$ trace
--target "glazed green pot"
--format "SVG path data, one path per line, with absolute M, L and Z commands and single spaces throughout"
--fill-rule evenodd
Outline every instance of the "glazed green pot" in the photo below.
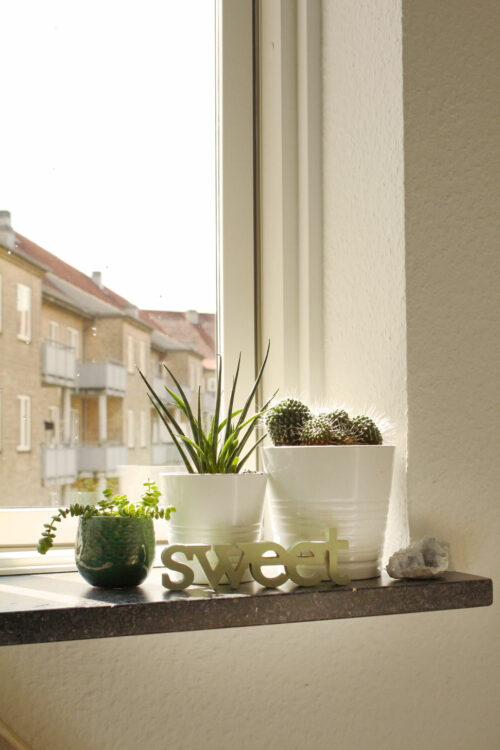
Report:
M 76 564 L 80 573 L 87 582 L 94 586 L 107 587 L 116 587 L 137 586 L 145 580 L 153 563 L 155 551 L 155 541 L 153 520 L 149 518 L 95 516 L 88 518 L 81 518 L 79 522 L 75 552 Z

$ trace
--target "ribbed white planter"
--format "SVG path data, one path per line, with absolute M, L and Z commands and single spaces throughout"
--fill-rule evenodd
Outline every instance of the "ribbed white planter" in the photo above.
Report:
M 162 487 L 166 503 L 176 508 L 168 523 L 169 530 L 168 537 L 169 544 L 235 544 L 239 542 L 255 542 L 260 540 L 267 477 L 263 474 L 254 473 L 232 474 L 176 474 L 162 473 L 161 477 Z M 190 565 L 195 572 L 195 584 L 208 584 L 206 576 L 195 559 Z M 248 571 L 244 574 L 243 582 L 252 580 Z M 208 558 L 213 566 L 216 558 L 209 553 Z M 235 564 L 238 558 L 237 552 L 235 556 Z
M 346 574 L 353 580 L 379 576 L 378 563 L 383 543 L 391 486 L 395 446 L 294 446 L 268 447 L 263 449 L 264 464 L 268 477 L 268 490 L 274 531 L 278 542 L 287 548 L 300 540 L 325 540 L 327 528 L 338 528 L 338 538 L 349 540 L 349 550 L 339 552 L 339 572 Z

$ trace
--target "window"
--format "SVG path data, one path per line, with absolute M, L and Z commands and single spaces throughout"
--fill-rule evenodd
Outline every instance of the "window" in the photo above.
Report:
M 66 342 L 68 346 L 75 350 L 76 357 L 79 357 L 79 331 L 76 329 L 71 327 L 67 327 L 66 332 Z
M 17 309 L 19 316 L 18 338 L 29 343 L 31 340 L 31 288 L 23 284 L 17 284 Z
M 27 452 L 31 450 L 31 397 L 22 395 L 18 396 L 19 410 L 19 434 L 17 450 L 20 452 Z
M 135 448 L 135 433 L 134 416 L 134 411 L 129 409 L 127 412 L 127 448 Z
M 159 420 L 158 415 L 154 414 L 151 419 L 151 424 L 152 436 L 151 438 L 153 446 L 159 443 Z
M 59 407 L 53 405 L 49 407 L 49 422 L 53 424 L 51 431 L 51 438 L 50 443 L 53 445 L 58 445 L 60 442 L 60 420 Z
M 40 305 L 46 304 L 47 309 L 60 301 L 64 314 L 59 325 L 69 324 L 64 331 L 59 331 L 59 340 L 78 350 L 79 359 L 86 366 L 86 370 L 77 368 L 76 378 L 85 377 L 88 391 L 82 398 L 78 380 L 76 389 L 63 383 L 60 387 L 52 383 L 50 387 L 71 390 L 70 403 L 72 407 L 70 433 L 72 441 L 80 440 L 83 449 L 87 440 L 95 446 L 98 441 L 99 425 L 98 394 L 94 386 L 98 378 L 106 378 L 107 388 L 107 425 L 110 443 L 135 446 L 135 432 L 134 413 L 140 414 L 141 406 L 135 403 L 135 390 L 142 399 L 144 393 L 136 387 L 138 378 L 123 378 L 131 382 L 124 387 L 121 376 L 127 372 L 135 372 L 136 361 L 143 365 L 143 353 L 140 348 L 134 353 L 134 338 L 138 341 L 146 336 L 151 337 L 151 346 L 146 342 L 146 367 L 148 357 L 164 359 L 176 372 L 182 372 L 182 381 L 188 380 L 187 363 L 192 342 L 177 341 L 175 332 L 166 331 L 166 335 L 155 332 L 153 337 L 149 323 L 142 326 L 141 314 L 131 309 L 116 316 L 108 307 L 119 297 L 107 296 L 106 288 L 135 304 L 134 293 L 116 283 L 114 274 L 128 265 L 134 276 L 133 291 L 140 281 L 140 277 L 148 280 L 149 287 L 145 301 L 136 300 L 140 309 L 156 309 L 187 310 L 195 307 L 201 310 L 207 309 L 204 303 L 193 302 L 178 304 L 167 295 L 175 293 L 183 276 L 175 266 L 176 259 L 189 255 L 190 247 L 197 245 L 190 236 L 191 226 L 202 223 L 204 214 L 215 213 L 214 202 L 210 200 L 200 203 L 200 210 L 195 209 L 198 204 L 193 198 L 193 187 L 190 169 L 186 167 L 186 152 L 192 163 L 200 167 L 196 149 L 202 139 L 196 136 L 196 118 L 173 118 L 169 115 L 170 120 L 179 120 L 181 130 L 187 131 L 193 144 L 192 149 L 170 148 L 169 144 L 180 142 L 165 137 L 165 130 L 148 105 L 155 107 L 157 87 L 148 87 L 148 72 L 139 72 L 132 77 L 137 84 L 140 100 L 136 109 L 141 114 L 135 127 L 140 145 L 145 139 L 141 130 L 146 123 L 153 123 L 152 129 L 148 124 L 148 139 L 153 140 L 152 135 L 158 136 L 158 160 L 154 160 L 159 177 L 159 183 L 176 185 L 167 195 L 159 193 L 148 206 L 146 197 L 136 211 L 142 215 L 141 226 L 148 226 L 155 211 L 160 214 L 167 200 L 172 212 L 169 224 L 175 220 L 176 208 L 175 198 L 183 193 L 188 197 L 187 222 L 184 216 L 179 217 L 184 228 L 182 243 L 167 243 L 165 228 L 156 233 L 156 238 L 162 236 L 162 250 L 156 246 L 152 262 L 145 259 L 147 248 L 156 245 L 141 232 L 131 231 L 128 225 L 126 233 L 134 237 L 135 248 L 145 248 L 134 256 L 125 249 L 117 233 L 123 223 L 123 201 L 117 196 L 118 212 L 106 236 L 102 232 L 102 224 L 94 226 L 95 243 L 83 241 L 80 232 L 71 232 L 71 227 L 77 226 L 73 217 L 67 216 L 64 209 L 60 211 L 57 220 L 48 220 L 46 227 L 60 227 L 70 241 L 62 244 L 80 246 L 80 257 L 78 261 L 66 258 L 57 246 L 52 246 L 46 238 L 48 233 L 38 235 L 26 228 L 30 223 L 19 221 L 20 210 L 13 200 L 14 193 L 9 186 L 13 184 L 8 167 L 3 163 L 0 178 L 0 207 L 6 206 L 12 210 L 12 225 L 35 243 L 40 243 L 51 253 L 90 278 L 94 269 L 102 270 L 103 278 L 95 274 L 94 288 L 102 291 L 97 302 L 84 310 L 80 320 L 76 319 L 79 313 L 75 308 L 76 296 L 72 299 L 65 297 L 71 282 L 67 280 L 57 290 L 50 284 L 54 271 L 45 274 L 35 262 L 29 269 L 29 276 L 24 272 L 17 284 L 17 277 L 11 285 L 14 293 L 19 285 L 17 320 L 11 326 L 14 336 L 18 333 L 26 341 L 31 341 L 32 335 L 38 335 L 38 322 L 47 332 L 49 321 L 42 319 Z M 230 343 L 229 350 L 238 352 L 241 347 L 252 353 L 253 341 L 253 310 L 243 310 L 242 300 L 236 298 L 243 294 L 245 302 L 253 297 L 253 277 L 247 273 L 248 263 L 243 263 L 235 257 L 241 251 L 253 268 L 253 250 L 252 229 L 253 225 L 252 180 L 248 178 L 252 167 L 252 88 L 245 88 L 252 77 L 252 61 L 248 54 L 251 49 L 251 31 L 252 27 L 251 2 L 235 2 L 224 0 L 216 0 L 220 21 L 225 6 L 228 10 L 219 33 L 219 44 L 228 49 L 218 56 L 219 76 L 224 68 L 229 73 L 221 79 L 220 96 L 225 105 L 218 115 L 222 120 L 227 115 L 227 127 L 218 127 L 218 160 L 220 167 L 219 184 L 225 186 L 220 199 L 228 202 L 227 210 L 219 207 L 218 233 L 221 247 L 226 248 L 228 256 L 224 264 L 224 273 L 232 274 L 231 263 L 241 271 L 240 277 L 219 288 L 223 299 L 231 287 L 235 300 L 225 309 L 227 330 L 232 327 L 231 312 L 233 307 L 238 313 L 235 317 L 235 328 L 239 330 L 234 348 Z M 44 101 L 48 102 L 47 117 L 51 119 L 52 103 L 61 99 L 61 90 L 51 90 L 50 85 L 65 83 L 57 76 L 50 76 L 42 71 L 44 63 L 44 49 L 51 50 L 50 62 L 58 64 L 60 58 L 52 47 L 50 39 L 46 39 L 47 29 L 57 29 L 57 18 L 49 18 L 53 13 L 55 5 L 50 0 L 44 7 L 44 12 L 33 19 L 27 19 L 30 26 L 30 55 L 39 62 L 40 76 L 37 86 L 42 80 Z M 7 537 L 4 533 L 8 529 L 14 544 L 31 544 L 40 532 L 40 519 L 49 503 L 47 494 L 42 485 L 39 499 L 35 488 L 28 498 L 37 497 L 39 508 L 29 513 L 18 513 L 27 532 L 23 537 L 21 526 L 16 520 L 4 522 L 17 514 L 13 510 L 0 510 L 0 545 L 5 543 Z M 92 25 L 98 30 L 98 40 L 105 40 L 106 54 L 110 58 L 109 45 L 118 42 L 117 55 L 113 60 L 120 60 L 123 53 L 125 62 L 129 59 L 128 38 L 121 25 L 116 35 L 102 34 L 100 14 L 94 13 L 91 23 L 92 10 L 88 10 L 83 3 L 74 3 L 79 8 L 68 13 L 69 18 L 73 12 L 85 27 L 85 34 L 80 27 L 81 23 L 73 24 L 78 31 L 78 35 L 88 45 Z M 31 400 L 28 396 L 23 403 L 26 433 L 23 439 L 19 438 L 19 445 L 38 444 L 43 439 L 42 426 L 48 409 L 47 398 L 49 385 L 40 394 L 32 392 L 30 385 Z M 81 51 L 77 67 L 80 77 L 71 88 L 77 99 L 80 89 L 92 93 L 97 110 L 92 114 L 92 101 L 90 107 L 86 106 L 90 119 L 97 114 L 107 114 L 101 121 L 107 123 L 109 113 L 119 102 L 119 97 L 94 97 L 92 79 L 92 65 L 81 67 L 86 53 Z M 104 132 L 99 128 L 99 136 L 108 151 L 103 160 L 104 170 L 108 163 L 117 174 L 121 175 L 124 162 L 123 152 L 133 155 L 134 146 L 125 133 L 122 140 L 116 137 L 116 127 L 109 128 L 109 134 L 104 123 Z M 194 85 L 186 84 L 176 90 L 181 96 L 177 99 L 171 87 L 167 110 L 178 105 L 183 112 L 188 90 L 188 100 L 209 98 L 217 87 L 206 85 L 202 93 L 196 94 Z M 9 47 L 3 44 L 0 48 L 0 66 L 6 59 L 15 61 L 16 55 L 12 51 L 20 48 L 24 19 L 16 26 L 9 17 Z M 82 153 L 86 154 L 89 172 L 101 174 L 98 159 L 94 158 L 92 150 L 93 142 L 88 138 L 88 122 L 83 122 L 81 132 Z M 140 14 L 134 11 L 141 35 L 147 40 L 148 34 L 159 25 L 152 22 L 153 12 L 148 5 L 141 7 Z M 15 93 L 10 98 L 13 103 L 12 125 L 4 120 L 1 127 L 15 128 L 15 119 L 25 122 L 19 113 L 22 97 L 15 95 L 16 88 L 13 84 L 8 93 Z M 184 69 L 192 69 L 199 79 L 200 73 L 191 47 L 185 54 L 189 65 L 180 65 L 173 74 L 178 77 L 184 76 Z M 153 61 L 157 69 L 163 64 L 157 54 L 165 47 L 165 26 L 155 39 L 154 53 L 148 62 Z M 182 179 L 165 180 L 165 174 L 172 175 L 171 161 L 177 152 L 181 157 L 177 160 L 182 163 Z M 69 366 L 66 360 L 57 351 L 56 374 L 61 380 L 68 379 Z M 208 274 L 212 274 L 210 269 L 201 271 L 197 261 L 191 263 L 192 273 L 201 279 L 200 288 L 209 286 Z M 64 121 L 61 126 L 65 128 L 65 132 L 72 132 L 73 124 L 71 112 L 76 112 L 78 107 L 71 108 L 66 101 Z M 31 351 L 30 373 L 36 370 L 39 358 L 38 340 L 36 346 L 23 348 L 25 352 Z M 100 206 L 100 196 L 94 196 L 97 213 L 111 214 L 113 206 L 105 201 Z M 151 427 L 152 437 L 157 430 L 159 441 L 169 442 L 169 437 L 164 427 L 157 423 Z M 67 158 L 56 169 L 68 185 L 71 176 Z M 239 316 L 250 324 L 251 338 L 242 344 L 241 332 L 243 327 Z M 71 544 L 73 533 L 68 522 L 59 533 L 59 539 L 64 540 L 68 529 L 67 539 Z M 184 8 L 193 1 L 176 0 L 178 2 L 153 4 L 160 8 L 176 4 Z M 117 247 L 116 257 L 111 260 L 104 256 L 104 247 Z M 22 99 L 29 99 L 29 75 L 25 86 L 17 86 L 17 91 L 24 91 Z M 215 142 L 215 129 L 203 127 L 202 132 Z M 25 492 L 19 501 L 15 498 L 12 505 L 22 508 L 28 496 Z M 199 9 L 212 6 L 212 20 L 214 5 L 204 0 L 198 0 Z M 65 487 L 60 497 L 69 498 L 74 487 Z M 244 65 L 234 64 L 233 55 L 245 57 Z M 11 150 L 13 166 L 19 154 L 14 144 Z M 18 189 L 20 200 L 25 200 L 26 184 Z M 148 410 L 145 414 L 146 440 L 149 422 L 152 416 Z M 156 283 L 161 290 L 154 300 L 152 286 Z M 253 375 L 253 363 L 248 355 L 245 363 Z M 94 64 L 99 76 L 106 78 L 105 70 Z M 35 188 L 35 181 L 30 178 L 29 182 L 33 191 L 40 195 L 40 190 Z M 26 155 L 26 162 L 31 165 L 35 151 Z M 144 179 L 136 181 L 138 185 L 144 186 L 149 179 L 144 173 Z M 109 197 L 109 186 L 102 179 L 103 191 Z M 71 24 L 67 25 L 65 30 L 59 25 L 58 32 L 61 38 Z M 171 75 L 172 66 L 164 66 L 165 76 Z M 28 531 L 27 517 L 34 519 L 32 529 Z M 142 424 L 144 417 L 140 416 L 140 439 L 143 443 Z M 199 14 L 194 12 L 189 22 L 195 24 Z M 170 24 L 170 29 L 177 29 L 173 34 L 179 36 L 178 25 Z M 17 309 L 9 299 L 13 319 Z M 115 479 L 114 475 L 100 476 L 99 480 Z M 102 307 L 102 318 L 93 318 L 94 312 L 100 312 Z M 211 146 L 201 148 L 211 157 Z M 140 64 L 139 55 L 134 57 L 133 66 Z M 244 148 L 235 144 L 243 138 L 245 142 Z M 234 35 L 232 27 L 235 22 L 238 26 L 238 32 Z M 80 174 L 76 165 L 70 165 L 75 174 Z M 141 158 L 136 160 L 142 165 L 146 163 L 147 159 Z M 245 207 L 241 212 L 237 206 L 238 201 Z M 37 559 L 37 563 L 45 564 L 46 558 Z M 145 191 L 142 187 L 138 192 L 140 199 Z M 110 74 L 112 79 L 116 72 L 114 65 Z M 212 50 L 210 59 L 215 61 L 216 57 Z M 65 50 L 72 46 L 65 40 Z M 165 452 L 157 451 L 157 456 L 164 456 Z M 242 86 L 241 75 L 247 76 Z M 243 284 L 250 289 L 250 293 L 243 289 Z M 154 122 L 159 124 L 154 134 Z M 241 93 L 245 90 L 249 93 L 246 97 Z M 69 334 L 70 327 L 77 333 Z M 66 59 L 68 70 L 72 67 Z M 229 343 L 231 339 L 226 336 L 225 341 Z M 31 419 L 34 426 L 31 435 Z M 128 321 L 135 316 L 136 322 Z M 216 185 L 213 177 L 210 184 Z M 17 378 L 17 373 L 12 373 L 12 377 Z M 126 95 L 124 105 L 128 107 Z M 6 397 L 4 391 L 4 413 Z M 90 478 L 88 471 L 84 479 Z M 74 322 L 69 322 L 74 314 Z M 149 376 L 155 372 L 151 368 Z M 146 403 L 141 408 L 148 409 Z M 11 411 L 15 416 L 15 406 Z M 200 357 L 195 360 L 201 364 Z M 79 298 L 84 301 L 84 294 Z M 165 222 L 162 216 L 160 223 Z M 236 245 L 238 252 L 233 251 Z
M 147 447 L 147 425 L 146 412 L 142 411 L 140 413 L 140 447 L 143 448 Z
M 50 321 L 49 326 L 49 339 L 53 342 L 57 343 L 59 339 L 59 325 L 58 323 L 54 321 Z
M 146 341 L 141 340 L 139 346 L 139 365 L 140 369 L 146 376 L 148 375 L 146 366 L 148 345 Z
M 129 335 L 127 338 L 127 369 L 129 374 L 134 374 L 134 342 L 133 337 Z

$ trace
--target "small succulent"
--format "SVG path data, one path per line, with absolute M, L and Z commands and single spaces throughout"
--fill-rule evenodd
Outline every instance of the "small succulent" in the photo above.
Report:
M 381 445 L 383 441 L 382 435 L 379 429 L 373 420 L 365 416 L 358 416 L 351 420 L 350 434 L 356 444 L 375 445 Z
M 286 398 L 267 411 L 265 421 L 268 433 L 274 445 L 297 445 L 301 444 L 301 434 L 303 426 L 312 416 L 310 409 L 300 401 L 292 398 Z
M 113 516 L 160 519 L 169 519 L 171 514 L 176 509 L 172 507 L 159 507 L 159 498 L 161 494 L 156 484 L 148 481 L 144 483 L 146 489 L 139 503 L 135 504 L 129 502 L 126 495 L 113 495 L 113 491 L 108 488 L 103 491 L 104 498 L 95 505 L 89 505 L 73 504 L 66 508 L 60 508 L 52 518 L 50 523 L 44 524 L 44 530 L 38 544 L 37 550 L 40 554 L 44 554 L 52 547 L 57 529 L 56 525 L 67 516 L 89 518 L 95 516 L 113 517 Z

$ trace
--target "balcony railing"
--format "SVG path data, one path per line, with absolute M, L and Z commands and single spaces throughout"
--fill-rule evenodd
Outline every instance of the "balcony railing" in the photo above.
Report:
M 103 472 L 109 475 L 115 474 L 119 465 L 127 463 L 127 450 L 126 446 L 119 444 L 104 443 L 95 445 L 87 444 L 78 447 L 78 470 L 81 472 Z
M 126 393 L 127 375 L 125 366 L 119 363 L 112 362 L 96 363 L 91 363 L 85 362 L 78 365 L 77 380 L 77 386 L 79 390 L 104 391 L 107 395 L 116 396 L 122 396 Z
M 179 392 L 174 384 L 170 384 L 160 376 L 153 376 L 151 384 L 155 392 L 160 399 L 167 404 L 173 404 L 174 402 L 172 398 L 165 389 L 166 384 L 174 393 Z M 195 395 L 193 389 L 192 389 L 186 385 L 181 384 L 184 393 L 189 402 L 190 406 L 194 409 L 197 405 L 197 394 Z
M 59 446 L 42 446 L 42 478 L 45 484 L 49 485 L 58 484 L 68 484 L 73 482 L 77 477 L 77 446 Z
M 174 465 L 181 464 L 182 460 L 177 449 L 173 443 L 156 443 L 151 445 L 151 464 L 155 466 L 162 465 Z
M 42 380 L 44 384 L 73 387 L 75 383 L 77 367 L 75 349 L 51 340 L 47 340 L 42 343 Z

